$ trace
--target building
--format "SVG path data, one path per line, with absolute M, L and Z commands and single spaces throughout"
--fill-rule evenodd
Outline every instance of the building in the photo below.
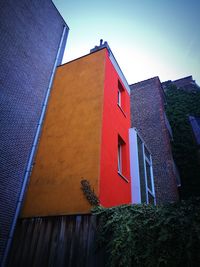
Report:
M 196 82 L 195 79 L 194 81 L 192 75 L 189 76 L 185 77 L 172 81 L 171 80 L 163 82 L 162 85 L 164 90 L 167 89 L 167 86 L 172 85 L 176 87 L 177 89 L 181 89 L 187 92 L 192 92 L 199 91 L 200 89 L 200 88 Z
M 200 117 L 190 116 L 188 118 L 190 123 L 193 135 L 198 152 L 197 151 L 198 156 L 198 160 L 200 163 Z
M 90 213 L 91 207 L 81 190 L 81 180 L 86 179 L 90 182 L 91 186 L 98 197 L 102 206 L 109 207 L 124 204 L 145 202 L 150 203 L 155 203 L 155 194 L 153 180 L 152 159 L 149 151 L 137 133 L 137 129 L 131 129 L 130 104 L 130 88 L 108 44 L 101 41 L 100 46 L 96 46 L 89 54 L 58 67 L 51 94 L 35 161 L 22 212 L 22 217 L 27 217 Z M 142 198 L 143 191 L 149 195 Z M 143 183 L 140 187 L 140 178 Z M 143 164 L 146 157 L 146 165 Z
M 1 1 L 0 6 L 1 13 L 0 20 L 0 55 L 1 59 L 0 70 L 0 119 L 1 123 L 0 132 L 0 230 L 0 262 L 4 264 L 20 208 L 32 162 L 32 158 L 37 141 L 43 116 L 56 66 L 60 64 L 63 54 L 69 29 L 52 2 L 51 0 L 38 1 L 40 0 L 30 1 L 25 0 L 17 1 L 12 0 L 8 1 Z
M 130 85 L 131 91 L 131 126 L 136 127 L 152 154 L 153 171 L 155 190 L 156 200 L 157 204 L 169 202 L 173 202 L 178 200 L 178 195 L 177 184 L 180 185 L 179 177 L 172 155 L 170 140 L 172 138 L 172 134 L 170 126 L 166 116 L 164 107 L 165 99 L 163 88 L 158 77 L 153 78 Z
M 199 196 L 200 192 L 200 187 L 199 178 L 200 170 L 198 150 L 199 150 L 199 126 L 198 128 L 200 113 L 200 92 L 199 87 L 194 81 L 191 76 L 189 76 L 172 82 L 167 85 L 166 82 L 162 83 L 166 95 L 167 101 L 166 110 L 169 116 L 170 122 L 173 128 L 173 152 L 180 174 L 182 182 L 182 185 L 180 189 L 180 195 L 182 199 L 186 199 L 190 197 Z
M 51 215 L 78 214 L 89 213 L 91 208 L 81 190 L 81 179 L 87 179 L 95 193 L 99 198 L 102 205 L 108 207 L 121 204 L 131 203 L 131 188 L 129 142 L 130 114 L 130 89 L 108 45 L 102 44 L 93 50 L 89 54 L 58 67 L 52 89 L 46 114 L 36 157 L 28 188 L 22 213 L 22 217 L 47 216 Z

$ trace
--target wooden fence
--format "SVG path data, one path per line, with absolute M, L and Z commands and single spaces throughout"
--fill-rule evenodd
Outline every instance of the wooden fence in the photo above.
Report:
M 45 217 L 25 219 L 21 219 L 18 221 L 12 246 L 8 260 L 8 267 L 43 267 L 47 266 L 56 267 L 100 267 L 105 266 L 104 261 L 104 252 L 96 252 L 96 244 L 95 246 L 97 221 L 96 217 L 91 215 L 83 215 L 79 216 L 67 216 Z

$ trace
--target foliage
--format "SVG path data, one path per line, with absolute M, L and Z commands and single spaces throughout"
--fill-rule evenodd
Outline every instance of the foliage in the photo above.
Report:
M 155 206 L 143 204 L 139 205 L 125 205 L 107 209 L 99 206 L 94 209 L 93 213 L 99 217 L 98 240 L 98 247 L 101 248 L 105 247 L 106 251 L 107 266 L 112 267 L 131 267 L 129 266 L 143 267 L 170 266 L 168 267 L 181 266 L 200 266 L 200 198 L 189 200 L 176 204 L 170 204 L 163 206 Z
M 173 136 L 172 149 L 175 161 L 179 169 L 182 183 L 182 187 L 181 196 L 185 199 L 191 196 L 200 196 L 200 165 L 198 162 L 197 150 L 197 146 L 194 140 L 191 127 L 189 122 L 188 115 L 195 116 L 200 116 L 200 92 L 198 91 L 188 92 L 177 88 L 173 85 L 169 85 L 166 91 L 166 97 L 167 101 L 166 112 L 173 132 Z
M 93 189 L 92 191 L 90 184 L 88 180 L 84 179 L 82 180 L 81 181 L 81 186 L 82 186 L 81 188 L 85 196 L 89 203 L 93 206 L 98 206 L 99 204 L 99 200 L 97 196 L 95 194 Z

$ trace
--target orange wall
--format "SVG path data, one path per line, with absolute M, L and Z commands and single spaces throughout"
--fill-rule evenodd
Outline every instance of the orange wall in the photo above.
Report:
M 102 121 L 105 62 L 106 48 L 99 51 L 58 67 L 51 93 L 46 115 L 44 122 L 39 145 L 35 161 L 22 212 L 22 217 L 41 216 L 81 213 L 86 213 L 90 211 L 90 206 L 84 196 L 80 188 L 80 181 L 83 177 L 89 180 L 94 191 L 99 195 L 99 184 L 98 186 L 100 167 L 100 150 Z

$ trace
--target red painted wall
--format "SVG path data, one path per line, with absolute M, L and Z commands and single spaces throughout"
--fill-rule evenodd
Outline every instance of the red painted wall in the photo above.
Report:
M 130 97 L 124 86 L 123 98 L 124 110 L 126 117 L 117 104 L 118 84 L 118 79 L 123 84 L 109 58 L 107 50 L 106 52 L 105 81 L 104 93 L 103 110 L 102 133 L 101 153 L 100 170 L 100 196 L 99 194 L 100 201 L 103 206 L 108 207 L 127 203 L 131 203 L 131 191 L 130 170 L 129 147 L 129 139 L 130 117 Z M 117 159 L 118 151 L 118 136 L 119 134 L 125 143 L 126 143 L 125 148 L 122 153 L 124 158 L 122 174 L 129 180 L 128 184 L 118 173 L 118 157 Z

